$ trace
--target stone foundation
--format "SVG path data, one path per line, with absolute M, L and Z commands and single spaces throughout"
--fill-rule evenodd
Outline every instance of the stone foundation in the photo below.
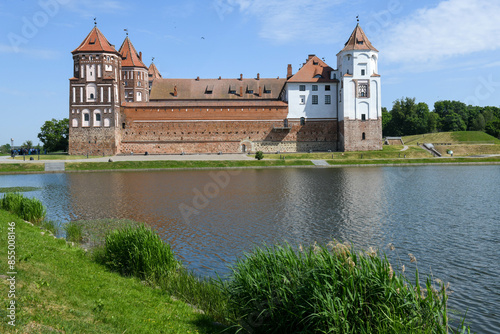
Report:
M 114 128 L 104 128 L 100 127 L 92 128 L 74 128 L 70 127 L 69 132 L 69 155 L 114 155 L 118 153 L 117 146 L 117 136 Z
M 339 141 L 339 149 L 343 151 L 359 151 L 382 150 L 383 141 L 382 140 L 382 119 L 361 121 L 362 120 L 351 120 L 347 118 L 343 121 L 340 121 L 339 128 L 340 126 Z

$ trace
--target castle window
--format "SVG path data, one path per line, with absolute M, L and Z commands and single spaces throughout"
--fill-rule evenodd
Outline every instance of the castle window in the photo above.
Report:
M 141 82 L 139 82 L 141 81 L 137 82 L 137 86 L 140 87 L 141 86 Z
M 300 124 L 301 126 L 305 125 L 305 119 L 306 118 L 302 117 L 300 119 Z
M 300 104 L 303 105 L 305 104 L 305 95 L 300 95 Z
M 331 95 L 325 95 L 325 104 L 331 104 Z
M 312 102 L 313 106 L 314 104 L 318 104 L 318 95 L 312 95 Z
M 99 127 L 101 126 L 101 112 L 99 110 L 95 110 L 97 111 L 94 111 L 94 126 Z
M 362 136 L 362 140 L 365 140 L 366 139 L 366 135 L 363 131 Z
M 365 74 L 365 69 L 361 69 L 361 75 L 364 76 Z
M 74 118 L 72 120 L 72 127 L 78 127 L 78 119 Z
M 89 126 L 90 120 L 90 115 L 88 110 L 86 110 L 82 111 L 83 120 L 82 125 L 82 126 L 87 127 Z
M 90 93 L 90 98 L 91 100 L 95 99 L 95 97 L 93 93 Z
M 329 85 L 325 85 L 325 91 L 330 91 L 331 90 L 331 86 Z
M 361 119 L 362 121 L 366 121 L 366 114 L 361 114 Z
M 358 97 L 365 97 L 363 98 L 369 97 L 368 94 L 368 82 L 359 82 L 358 85 Z
M 318 91 L 318 85 L 312 85 L 312 91 Z
M 264 87 L 263 93 L 266 94 L 270 94 L 271 92 L 272 91 L 268 88 Z
M 110 122 L 109 118 L 105 118 L 104 121 L 104 127 L 110 127 Z
M 126 127 L 125 123 L 122 123 L 122 129 L 125 129 Z
M 299 85 L 299 91 L 305 91 L 306 90 L 306 86 L 304 85 Z

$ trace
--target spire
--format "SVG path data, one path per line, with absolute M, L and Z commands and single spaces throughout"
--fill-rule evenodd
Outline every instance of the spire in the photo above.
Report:
M 150 80 L 157 79 L 161 79 L 162 77 L 158 69 L 155 65 L 154 62 L 152 62 L 148 70 L 148 72 Z M 153 59 L 154 61 L 154 56 Z
M 74 54 L 80 52 L 103 52 L 118 53 L 112 44 L 108 42 L 108 41 L 105 37 L 95 25 L 94 27 L 84 40 L 72 53 Z
M 138 54 L 131 42 L 128 36 L 127 36 L 119 50 L 119 52 L 121 55 L 123 60 L 122 61 L 122 67 L 142 67 L 147 69 L 147 68 L 142 61 L 142 55 Z
M 370 50 L 378 52 L 378 50 L 374 47 L 366 36 L 363 30 L 360 26 L 358 20 L 358 24 L 356 26 L 349 39 L 345 44 L 345 46 L 342 51 L 355 50 Z

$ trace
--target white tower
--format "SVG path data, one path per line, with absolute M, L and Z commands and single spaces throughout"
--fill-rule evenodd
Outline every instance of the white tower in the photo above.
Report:
M 337 55 L 337 66 L 340 83 L 339 88 L 339 149 L 345 151 L 378 150 L 382 149 L 381 95 L 380 88 L 380 76 L 378 72 L 378 50 L 372 46 L 362 29 L 358 24 L 351 35 L 344 48 Z

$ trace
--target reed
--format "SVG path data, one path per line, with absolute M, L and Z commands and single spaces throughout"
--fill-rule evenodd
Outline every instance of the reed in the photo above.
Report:
M 46 230 L 50 232 L 54 235 L 58 235 L 57 234 L 59 230 L 57 222 L 56 222 L 49 220 L 45 220 L 41 223 L 41 227 Z
M 25 197 L 21 194 L 17 193 L 7 193 L 0 199 L 0 208 L 10 212 L 17 215 L 21 218 L 34 224 L 39 225 L 44 219 L 46 215 L 46 210 L 42 203 L 38 199 L 34 198 L 29 198 Z
M 95 259 L 109 268 L 110 270 L 118 272 L 126 276 L 134 276 L 151 281 L 156 283 L 168 277 L 182 266 L 175 258 L 174 253 L 168 244 L 164 243 L 156 233 L 144 225 L 138 227 L 127 227 L 113 231 L 106 236 L 104 245 L 102 249 L 95 252 Z
M 233 268 L 231 277 L 225 288 L 228 298 L 228 313 L 235 315 L 234 323 L 237 329 L 255 333 L 446 333 L 448 328 L 446 316 L 447 312 L 445 287 L 441 286 L 439 290 L 433 287 L 428 278 L 424 287 L 419 286 L 418 273 L 415 287 L 403 276 L 395 274 L 387 258 L 373 251 L 366 253 L 357 252 L 349 245 L 334 242 L 324 246 L 314 245 L 300 251 L 295 250 L 289 245 L 258 248 L 238 261 Z
M 83 236 L 82 227 L 74 222 L 70 222 L 65 225 L 64 229 L 66 233 L 66 240 L 72 242 L 81 243 L 83 240 Z

